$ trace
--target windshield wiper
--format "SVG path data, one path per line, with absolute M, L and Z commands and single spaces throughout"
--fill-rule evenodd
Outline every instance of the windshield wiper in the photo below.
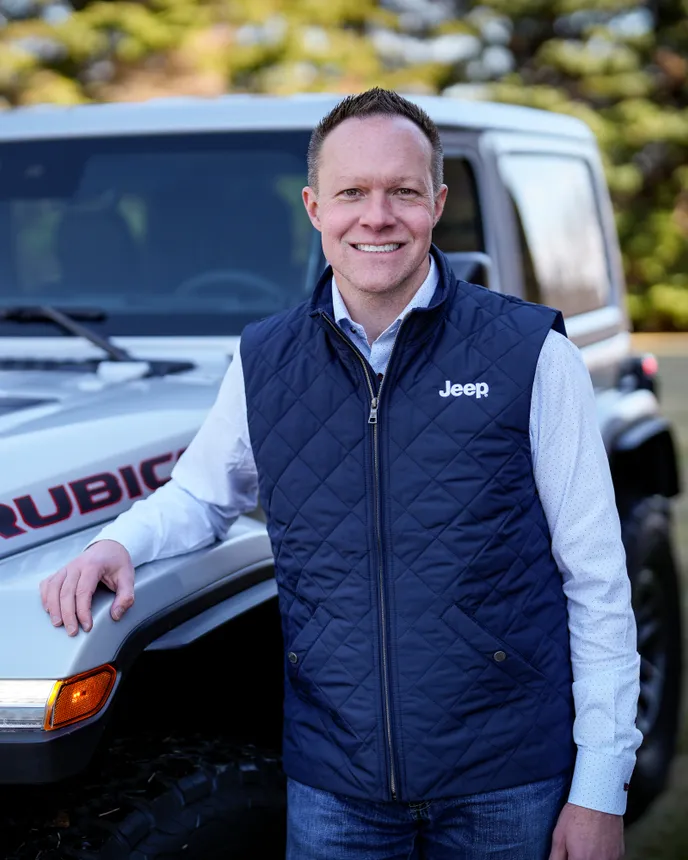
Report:
M 107 319 L 106 311 L 98 308 L 70 308 L 68 312 L 49 305 L 28 305 L 12 307 L 0 308 L 0 319 L 22 323 L 40 321 L 51 322 L 68 333 L 83 338 L 103 350 L 113 362 L 140 362 L 147 363 L 150 369 L 145 376 L 162 376 L 191 369 L 195 366 L 190 362 L 158 360 L 138 359 L 126 350 L 115 345 L 106 337 L 81 324 L 77 320 L 100 321 Z
M 77 320 L 103 320 L 108 317 L 104 311 L 97 309 L 72 309 L 68 312 L 46 305 L 23 306 L 0 309 L 0 319 L 21 322 L 50 321 L 70 334 L 83 338 L 102 349 L 113 361 L 136 361 L 126 350 L 118 347 L 106 338 L 80 324 Z

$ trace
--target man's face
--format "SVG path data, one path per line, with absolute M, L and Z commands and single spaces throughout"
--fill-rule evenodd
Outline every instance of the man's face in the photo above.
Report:
M 312 222 L 321 233 L 324 253 L 334 272 L 338 285 L 370 294 L 394 292 L 411 284 L 419 287 L 427 271 L 427 260 L 433 228 L 442 213 L 447 189 L 444 185 L 435 194 L 432 183 L 432 147 L 422 131 L 413 122 L 402 117 L 376 116 L 362 119 L 352 118 L 343 122 L 326 137 L 321 150 L 317 191 L 311 188 L 304 189 L 303 199 Z

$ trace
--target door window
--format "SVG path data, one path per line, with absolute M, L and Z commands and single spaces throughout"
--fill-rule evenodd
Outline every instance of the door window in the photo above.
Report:
M 445 253 L 467 252 L 483 250 L 483 242 L 480 211 L 475 179 L 471 166 L 465 158 L 447 157 L 444 163 L 444 181 L 449 189 L 443 214 L 433 231 L 433 242 Z
M 553 155 L 511 154 L 500 159 L 500 170 L 510 194 L 518 225 L 525 295 L 527 300 L 551 305 L 569 316 L 605 307 L 609 299 L 610 281 L 603 234 L 590 169 L 582 159 Z

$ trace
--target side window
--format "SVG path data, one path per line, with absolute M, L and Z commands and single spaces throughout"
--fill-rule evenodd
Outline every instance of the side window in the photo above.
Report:
M 556 307 L 567 317 L 604 307 L 609 300 L 610 282 L 604 240 L 595 195 L 592 175 L 584 160 L 573 157 L 550 155 L 512 154 L 500 159 L 500 171 L 511 197 L 518 224 L 526 299 Z
M 464 158 L 446 157 L 444 164 L 444 182 L 449 187 L 444 213 L 433 231 L 433 241 L 444 253 L 483 251 L 482 226 L 475 179 L 470 163 Z

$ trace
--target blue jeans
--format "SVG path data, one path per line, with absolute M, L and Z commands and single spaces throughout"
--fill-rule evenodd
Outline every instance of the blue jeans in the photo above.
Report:
M 409 804 L 360 801 L 306 786 L 292 780 L 288 780 L 288 819 L 287 860 L 466 860 L 547 860 L 551 846 L 551 837 L 570 785 L 570 775 L 562 776 L 513 788 L 451 799 Z

